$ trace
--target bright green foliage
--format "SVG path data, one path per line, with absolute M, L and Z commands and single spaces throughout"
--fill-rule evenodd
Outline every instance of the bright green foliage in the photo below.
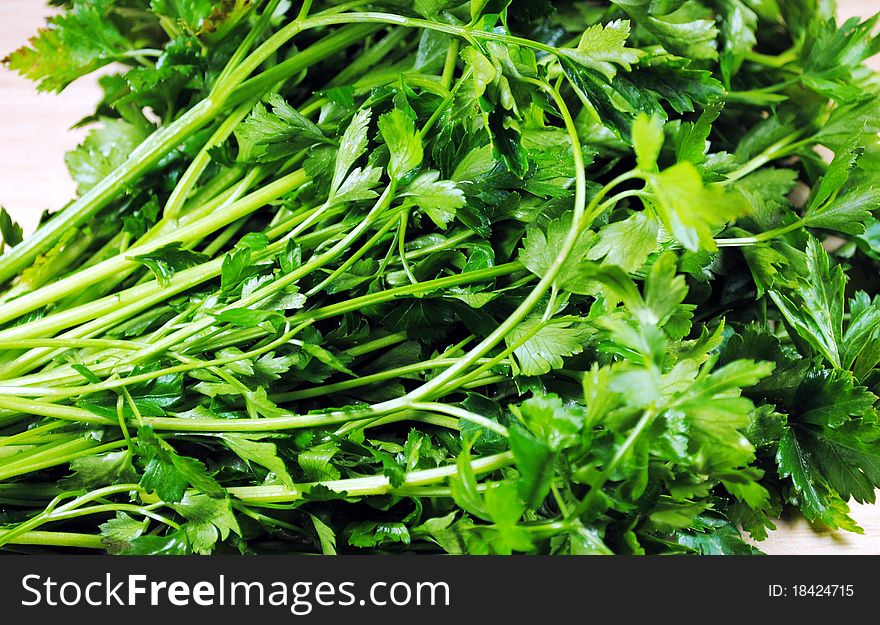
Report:
M 620 0 L 610 3 L 488 0 L 377 0 L 367 4 L 170 0 L 75 0 L 7 63 L 51 91 L 108 64 L 91 132 L 66 160 L 80 195 L 29 237 L 0 209 L 0 501 L 5 529 L 36 531 L 46 546 L 72 540 L 116 554 L 298 553 L 607 554 L 758 554 L 741 532 L 762 541 L 786 508 L 796 508 L 815 525 L 858 532 L 847 502 L 874 502 L 880 482 L 880 293 L 879 82 L 864 62 L 880 50 L 874 18 L 836 23 L 826 2 Z M 15 550 L 16 532 L 1 531 L 0 549 Z

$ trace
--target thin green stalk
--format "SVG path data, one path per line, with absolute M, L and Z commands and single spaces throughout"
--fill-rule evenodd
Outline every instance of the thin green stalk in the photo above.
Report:
M 103 550 L 107 548 L 102 536 L 89 534 L 66 532 L 44 531 L 35 531 L 23 533 L 10 540 L 4 540 L 4 536 L 7 531 L 0 529 L 0 540 L 6 543 L 16 545 L 68 547 Z
M 285 403 L 329 395 L 333 393 L 342 392 L 413 374 L 446 367 L 457 361 L 453 358 L 438 358 L 432 360 L 394 368 L 368 375 L 335 383 L 270 395 L 272 401 L 278 403 Z M 416 409 L 413 404 L 409 407 Z
M 417 284 L 418 282 L 407 261 L 405 252 L 406 234 L 407 224 L 409 211 L 405 210 L 399 217 L 399 228 L 397 240 L 398 244 L 398 254 L 404 271 L 411 284 Z
M 318 284 L 306 293 L 307 297 L 311 297 L 319 293 L 323 290 L 330 284 L 347 271 L 383 238 L 384 238 L 394 225 L 395 219 L 388 219 L 384 225 L 366 242 L 343 263 Z
M 288 320 L 291 325 L 312 321 L 313 322 L 342 315 L 349 312 L 395 300 L 399 297 L 415 296 L 422 295 L 452 287 L 481 282 L 508 275 L 522 270 L 522 265 L 517 261 L 481 270 L 454 275 L 423 282 L 415 285 L 407 285 L 365 295 L 322 307 L 318 309 L 297 313 Z M 71 370 L 70 378 L 58 378 L 58 372 L 50 372 L 48 379 L 45 375 L 32 376 L 14 380 L 15 384 L 27 384 L 53 378 L 60 382 L 66 379 L 76 380 L 80 375 Z M 265 331 L 254 327 L 242 333 L 246 340 L 252 340 L 265 335 Z M 103 375 L 113 369 L 116 364 L 98 366 L 92 369 L 96 375 Z M 177 278 L 179 274 L 174 277 L 173 281 Z
M 0 311 L 0 324 L 9 321 L 85 287 L 96 283 L 117 273 L 137 264 L 131 257 L 147 253 L 167 244 L 200 239 L 207 235 L 264 206 L 268 203 L 303 185 L 308 179 L 303 170 L 298 170 L 263 187 L 228 206 L 223 211 L 214 213 L 195 222 L 182 225 L 175 231 L 159 237 L 141 246 L 136 246 L 129 249 L 126 256 L 120 256 L 109 259 L 6 304 Z
M 795 152 L 803 143 L 794 143 L 803 136 L 804 131 L 797 131 L 786 136 L 764 150 L 758 155 L 748 161 L 733 172 L 727 174 L 726 179 L 718 184 L 729 185 L 739 180 L 762 167 L 772 161 Z
M 455 39 L 450 42 L 441 76 L 441 83 L 448 89 L 451 87 L 456 65 L 458 60 L 458 55 L 460 44 L 459 40 Z
M 101 445 L 92 445 L 97 441 L 88 441 L 88 445 L 82 445 L 78 448 L 64 455 L 58 455 L 43 457 L 30 463 L 11 466 L 0 466 L 0 480 L 4 480 L 21 475 L 24 475 L 55 466 L 66 464 L 79 457 L 95 455 L 114 450 L 126 446 L 126 440 L 121 440 Z M 103 419 L 99 417 L 100 423 L 95 419 L 91 419 L 92 423 L 104 425 L 114 425 L 112 420 Z M 85 422 L 89 417 L 80 413 L 75 421 Z M 41 402 L 32 402 L 38 404 Z M 81 409 L 73 409 L 78 411 Z
M 389 478 L 383 475 L 368 477 L 326 481 L 299 485 L 299 489 L 293 490 L 283 486 L 262 486 L 233 488 L 227 489 L 230 495 L 243 501 L 258 503 L 285 503 L 303 499 L 303 494 L 319 486 L 337 492 L 344 492 L 351 496 L 379 495 L 397 492 L 391 485 Z M 457 465 L 446 465 L 441 467 L 406 473 L 401 488 L 408 488 L 432 485 L 443 481 L 458 472 Z M 489 473 L 511 465 L 514 457 L 510 451 L 473 459 L 470 465 L 475 474 Z
M 63 233 L 76 228 L 93 217 L 129 183 L 147 171 L 163 156 L 179 145 L 180 141 L 205 125 L 217 112 L 219 105 L 208 99 L 197 104 L 168 126 L 159 129 L 138 146 L 123 164 L 101 180 L 92 188 L 58 213 L 45 225 L 19 244 L 0 257 L 0 283 L 7 281 L 31 264 L 39 254 L 48 249 L 58 241 Z
M 405 39 L 410 35 L 406 30 L 394 29 L 389 32 L 367 51 L 360 55 L 340 73 L 330 81 L 328 87 L 347 85 L 361 78 L 377 65 L 385 60 L 388 55 L 394 52 L 406 51 Z
M 457 406 L 447 404 L 432 402 L 414 402 L 408 405 L 410 409 L 444 414 L 479 425 L 506 438 L 508 437 L 508 431 L 506 427 L 497 422 Z
M 368 25 L 359 25 L 346 29 L 340 29 L 252 80 L 242 83 L 276 48 L 264 45 L 239 66 L 212 96 L 196 104 L 172 123 L 157 130 L 132 151 L 127 160 L 88 191 L 54 216 L 50 221 L 33 234 L 0 257 L 0 284 L 15 276 L 32 263 L 36 257 L 54 245 L 64 233 L 76 228 L 93 217 L 131 183 L 150 169 L 163 157 L 177 147 L 184 138 L 193 134 L 207 124 L 226 106 L 236 106 L 260 95 L 284 78 L 295 74 L 361 39 L 364 33 L 373 29 Z M 269 38 L 279 47 L 296 33 L 298 29 L 285 39 Z M 322 25 L 314 22 L 313 27 Z
M 175 186 L 167 201 L 163 210 L 163 217 L 170 222 L 176 222 L 182 211 L 185 201 L 197 183 L 200 177 L 211 161 L 210 150 L 224 142 L 232 133 L 235 128 L 248 114 L 253 106 L 251 101 L 238 106 L 216 130 L 203 146 L 187 168 Z

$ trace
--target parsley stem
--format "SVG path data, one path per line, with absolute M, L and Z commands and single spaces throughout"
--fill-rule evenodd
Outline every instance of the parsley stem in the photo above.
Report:
M 368 342 L 349 348 L 346 352 L 350 357 L 355 358 L 388 347 L 396 345 L 407 340 L 409 336 L 404 332 L 390 334 Z
M 803 131 L 796 131 L 784 137 L 764 150 L 759 154 L 737 169 L 727 175 L 726 179 L 718 184 L 729 185 L 741 179 L 751 173 L 759 169 L 768 163 L 796 151 L 802 144 L 795 142 L 804 134 Z
M 797 60 L 800 52 L 797 46 L 795 46 L 786 51 L 776 55 L 769 55 L 760 53 L 753 51 L 746 52 L 745 60 L 773 68 L 779 68 L 784 66 Z
M 451 416 L 479 425 L 506 438 L 508 437 L 508 431 L 506 427 L 497 422 L 467 410 L 458 406 L 434 402 L 415 402 L 408 404 L 410 409 L 428 412 L 434 412 Z
M 97 535 L 68 532 L 44 531 L 31 531 L 20 534 L 11 539 L 4 540 L 4 535 L 10 530 L 0 530 L 0 540 L 8 544 L 19 545 L 70 547 L 105 550 L 107 546 L 103 541 L 103 536 Z
M 167 201 L 163 210 L 163 217 L 172 223 L 177 221 L 186 200 L 199 178 L 211 161 L 210 150 L 221 144 L 230 136 L 237 125 L 245 118 L 252 108 L 253 103 L 249 101 L 236 108 L 219 126 L 203 146 L 187 168 L 174 188 Z
M 0 311 L 0 323 L 12 320 L 39 307 L 58 300 L 66 295 L 110 277 L 137 264 L 131 257 L 144 254 L 171 243 L 199 239 L 262 207 L 269 202 L 305 184 L 308 179 L 303 170 L 297 170 L 232 203 L 222 211 L 213 213 L 199 220 L 184 224 L 175 230 L 152 240 L 148 243 L 130 248 L 126 256 L 114 257 L 62 279 L 6 304 Z
M 141 349 L 144 345 L 137 342 L 124 340 L 96 339 L 53 338 L 4 340 L 0 347 L 0 351 L 4 350 L 25 349 L 44 347 L 72 349 L 79 348 L 93 348 L 135 350 Z
M 292 490 L 282 486 L 262 486 L 229 488 L 230 495 L 246 502 L 261 503 L 282 503 L 300 500 L 305 493 L 319 486 L 338 492 L 344 492 L 351 496 L 394 493 L 399 489 L 430 485 L 442 482 L 459 471 L 456 465 L 445 465 L 437 468 L 405 473 L 402 486 L 396 488 L 392 487 L 387 476 L 382 475 L 360 478 L 355 478 L 300 484 L 298 490 Z M 476 458 L 471 461 L 471 466 L 475 474 L 489 473 L 508 466 L 513 463 L 513 456 L 510 451 L 497 454 Z
M 162 50 L 150 48 L 142 48 L 140 49 L 130 50 L 123 53 L 121 56 L 125 58 L 150 57 L 159 57 L 163 54 Z
M 371 249 L 382 239 L 385 237 L 395 224 L 394 219 L 388 219 L 384 225 L 362 246 L 356 251 L 345 261 L 316 286 L 311 289 L 306 293 L 307 297 L 312 297 L 323 290 L 340 276 L 346 272 Z
M 84 439 L 77 439 L 76 445 L 72 444 L 64 447 L 64 454 L 57 450 L 56 454 L 47 455 L 43 453 L 37 454 L 38 458 L 28 463 L 17 464 L 12 466 L 4 464 L 0 465 L 0 480 L 5 480 L 19 475 L 23 475 L 67 463 L 80 457 L 93 455 L 115 450 L 126 445 L 126 440 L 121 440 L 101 445 L 94 445 L 95 441 Z M 62 412 L 71 420 L 98 425 L 114 425 L 113 421 L 91 414 L 84 410 L 74 409 Z M 75 410 L 77 417 L 71 416 Z M 32 404 L 39 404 L 42 402 L 32 402 Z M 58 408 L 70 408 L 68 407 L 54 407 Z
M 804 219 L 798 219 L 790 224 L 763 232 L 750 237 L 728 238 L 716 239 L 716 243 L 718 247 L 742 247 L 755 245 L 766 242 L 798 229 L 804 227 L 806 223 Z
M 432 413 L 421 413 L 405 410 L 389 415 L 357 421 L 348 421 L 335 430 L 334 434 L 339 437 L 359 429 L 365 430 L 404 421 L 409 421 L 423 423 L 456 431 L 459 431 L 459 419 Z
M 416 285 L 406 285 L 331 304 L 321 308 L 295 314 L 289 320 L 291 325 L 322 320 L 394 300 L 399 297 L 426 294 L 452 287 L 481 282 L 508 275 L 521 270 L 523 266 L 517 261 L 476 271 L 463 273 L 423 282 Z M 60 368 L 49 372 L 49 376 L 35 376 L 30 379 L 7 380 L 8 384 L 15 383 L 21 385 L 49 379 L 59 382 L 79 379 L 79 373 L 65 374 L 66 369 Z M 258 328 L 243 330 L 243 340 L 254 339 L 264 335 L 265 331 Z M 117 367 L 117 364 L 103 364 L 92 369 L 96 375 L 102 375 Z M 180 272 L 172 281 L 185 272 Z M 59 371 L 65 376 L 59 378 Z M 217 264 L 219 269 L 219 262 L 223 259 L 218 259 Z
M 341 48 L 360 40 L 366 32 L 362 26 L 337 31 L 253 79 L 238 86 L 243 68 L 237 69 L 216 93 L 191 107 L 188 111 L 168 125 L 158 129 L 132 151 L 127 160 L 88 191 L 66 207 L 26 239 L 0 256 L 0 285 L 28 267 L 40 253 L 44 252 L 57 242 L 63 233 L 76 228 L 93 217 L 130 183 L 151 169 L 160 159 L 178 146 L 182 139 L 193 134 L 209 122 L 226 106 L 236 106 L 264 92 L 280 80 L 296 73 L 331 55 L 338 53 Z M 263 58 L 254 57 L 242 65 L 247 69 L 245 76 L 258 67 L 271 51 Z
M 458 58 L 460 44 L 458 39 L 451 41 L 447 51 L 447 53 L 441 77 L 441 84 L 449 90 L 451 87 L 453 78 Z
M 404 209 L 399 218 L 399 228 L 397 240 L 398 242 L 398 255 L 404 271 L 407 277 L 412 284 L 417 284 L 418 282 L 409 265 L 406 258 L 405 249 L 407 224 L 409 211 Z

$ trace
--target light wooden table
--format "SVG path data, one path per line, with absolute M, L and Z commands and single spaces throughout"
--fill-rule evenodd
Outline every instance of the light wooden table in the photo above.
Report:
M 93 111 L 101 94 L 92 78 L 74 83 L 59 95 L 37 93 L 31 83 L 6 70 L 0 70 L 0 203 L 27 229 L 32 229 L 44 209 L 59 209 L 73 197 L 75 188 L 70 180 L 63 162 L 63 152 L 76 146 L 86 135 L 83 129 L 70 130 L 73 124 Z M 880 554 L 880 507 L 854 505 L 854 515 L 865 530 L 864 536 L 814 531 L 802 518 L 792 517 L 784 520 L 770 538 L 759 545 L 766 552 L 776 554 Z M 1 0 L 0 5 L 0 57 L 19 47 L 41 26 L 48 9 L 41 0 Z M 844 0 L 841 4 L 841 16 L 867 16 L 880 11 L 880 0 Z

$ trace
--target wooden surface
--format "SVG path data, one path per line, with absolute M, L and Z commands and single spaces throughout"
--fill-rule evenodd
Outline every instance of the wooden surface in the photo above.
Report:
M 93 111 L 100 93 L 93 79 L 87 78 L 72 85 L 61 94 L 36 94 L 33 84 L 4 69 L 0 69 L 0 203 L 27 229 L 32 228 L 43 209 L 59 209 L 74 196 L 74 186 L 68 176 L 63 160 L 63 152 L 76 146 L 86 134 L 82 129 L 70 130 L 73 124 Z M 854 505 L 854 515 L 865 530 L 865 535 L 817 532 L 804 519 L 793 516 L 782 521 L 770 538 L 759 545 L 764 551 L 774 554 L 880 554 L 880 507 Z M 0 0 L 0 57 L 17 48 L 41 25 L 49 10 L 41 0 Z M 847 0 L 841 3 L 841 16 L 867 16 L 880 11 L 880 0 Z

